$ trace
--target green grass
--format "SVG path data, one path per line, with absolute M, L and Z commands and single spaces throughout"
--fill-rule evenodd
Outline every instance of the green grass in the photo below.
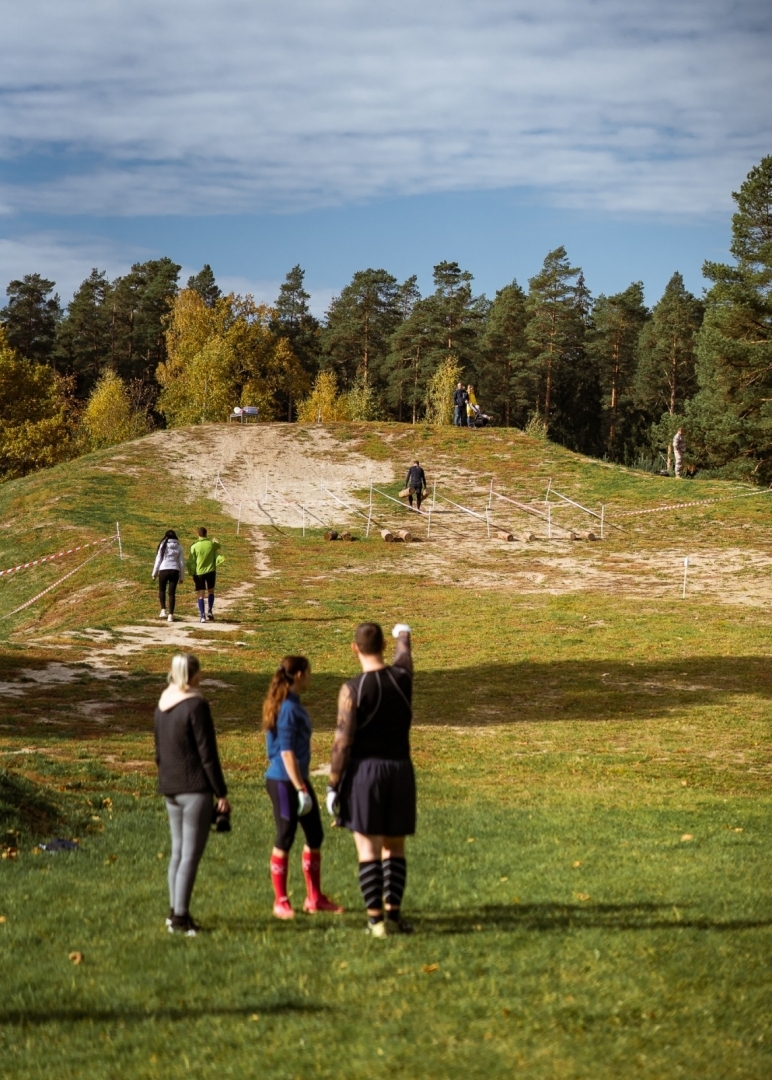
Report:
M 465 586 L 476 562 L 458 566 L 457 583 L 409 573 L 410 546 L 325 544 L 317 535 L 271 534 L 271 570 L 240 610 L 241 626 L 203 654 L 204 675 L 228 684 L 209 689 L 234 805 L 234 833 L 211 836 L 192 907 L 209 931 L 194 940 L 171 938 L 163 928 L 168 829 L 153 775 L 151 722 L 169 651 L 154 646 L 128 658 L 124 677 L 97 682 L 82 663 L 93 646 L 72 632 L 144 619 L 151 601 L 147 555 L 166 525 L 157 495 L 163 464 L 137 444 L 120 449 L 131 470 L 108 474 L 109 452 L 0 488 L 0 521 L 7 564 L 45 551 L 64 525 L 84 539 L 124 517 L 128 557 L 118 569 L 123 589 L 95 563 L 62 587 L 62 593 L 9 620 L 0 654 L 0 681 L 24 686 L 23 696 L 0 699 L 0 837 L 21 850 L 0 867 L 0 1075 L 11 1078 L 324 1077 L 524 1077 L 528 1078 L 707 1077 L 767 1078 L 772 1072 L 770 829 L 772 630 L 765 609 L 700 599 L 628 598 L 624 592 L 520 593 L 506 584 L 512 560 L 529 567 L 541 557 L 524 550 L 501 555 L 501 587 Z M 316 728 L 315 761 L 328 758 L 339 681 L 354 671 L 348 641 L 352 626 L 364 615 L 389 623 L 407 615 L 417 637 L 414 750 L 419 779 L 419 830 L 410 847 L 406 909 L 418 928 L 414 938 L 367 940 L 349 835 L 327 829 L 323 879 L 348 913 L 281 924 L 271 918 L 267 860 L 273 838 L 257 718 L 267 679 L 283 651 L 305 651 L 315 667 L 308 703 Z M 673 483 L 587 462 L 554 447 L 500 431 L 476 442 L 473 462 L 460 434 L 352 425 L 342 431 L 360 451 L 400 461 L 416 448 L 453 468 L 500 469 L 502 489 L 559 478 L 566 493 L 631 507 L 673 500 Z M 741 499 L 672 518 L 667 544 L 702 548 L 743 542 L 762 552 L 769 530 L 767 514 Z M 183 531 L 205 518 L 227 543 L 229 581 L 249 578 L 253 552 L 215 503 L 180 503 Z M 661 543 L 663 528 L 644 518 L 642 529 L 575 554 L 588 562 Z M 49 686 L 24 676 L 54 661 L 73 664 L 73 681 Z M 36 842 L 53 835 L 79 836 L 82 850 L 72 856 L 36 853 Z M 732 493 L 737 487 L 702 481 L 683 486 L 695 497 Z M 1 602 L 4 612 L 30 594 L 19 575 Z M 303 896 L 297 850 L 289 879 L 296 902 Z M 97 700 L 106 707 L 99 724 L 81 706 Z M 705 520 L 722 523 L 706 537 Z

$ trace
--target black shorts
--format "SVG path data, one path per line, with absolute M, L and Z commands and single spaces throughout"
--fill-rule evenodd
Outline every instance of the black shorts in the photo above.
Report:
M 202 575 L 193 575 L 194 584 L 196 591 L 214 590 L 216 578 L 216 571 L 211 571 Z
M 409 759 L 395 761 L 370 758 L 351 762 L 345 774 L 340 793 L 341 810 L 340 823 L 350 830 L 369 835 L 398 837 L 415 834 L 416 825 L 416 787 L 414 769 Z
M 288 853 L 294 843 L 298 822 L 303 830 L 308 847 L 313 850 L 319 850 L 323 841 L 323 831 L 317 798 L 311 782 L 306 779 L 306 786 L 313 803 L 312 809 L 302 817 L 298 817 L 298 792 L 291 782 L 272 779 L 266 779 L 266 788 L 272 802 L 276 828 L 275 848 Z

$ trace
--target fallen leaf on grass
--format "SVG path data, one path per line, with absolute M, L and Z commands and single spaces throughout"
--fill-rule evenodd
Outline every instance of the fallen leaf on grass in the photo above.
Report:
M 105 861 L 104 865 L 109 865 L 117 861 L 117 856 L 111 853 Z
M 481 924 L 474 924 L 472 928 L 476 931 L 482 931 L 483 928 Z
M 691 834 L 686 833 L 681 836 L 681 841 L 683 842 L 687 842 L 693 840 L 694 838 L 692 834 Z
M 503 1009 L 502 1007 L 502 1016 L 507 1017 L 511 1015 L 511 1010 L 508 1008 L 504 1007 Z
M 579 901 L 589 901 L 592 897 L 588 894 L 577 892 L 575 895 Z
M 17 858 L 19 852 L 18 848 L 13 846 L 9 846 L 2 851 L 2 859 L 8 860 Z
M 68 958 L 74 965 L 80 965 L 83 961 L 84 958 L 82 952 L 78 951 L 73 951 L 69 953 Z
M 1 916 L 0 917 L 0 924 L 3 924 L 7 922 L 7 916 L 3 915 Z
M 164 858 L 164 853 L 162 852 L 158 852 L 157 857 L 159 860 Z
M 506 882 L 508 881 L 508 877 L 506 876 L 502 876 L 500 879 L 501 882 Z
M 572 864 L 572 868 L 577 868 L 581 867 L 582 863 L 580 860 L 575 860 Z
M 251 1021 L 258 1021 L 259 1019 L 259 1015 L 257 1014 L 252 1014 L 250 1018 Z
M 435 963 L 433 964 L 423 965 L 422 971 L 428 974 L 436 972 L 439 968 L 439 963 Z
M 475 842 L 475 839 L 477 838 L 468 838 L 467 841 L 467 843 L 471 843 Z

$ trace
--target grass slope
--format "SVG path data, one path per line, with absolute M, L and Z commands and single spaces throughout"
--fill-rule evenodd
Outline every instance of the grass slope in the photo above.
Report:
M 88 626 L 121 641 L 117 627 L 155 615 L 149 579 L 151 552 L 168 521 L 170 480 L 161 455 L 141 441 L 0 487 L 3 565 L 58 549 L 63 532 L 86 541 L 120 520 L 128 558 L 103 555 L 38 604 L 6 621 L 0 675 L 15 696 L 0 696 L 0 824 L 20 853 L 0 863 L 0 1073 L 9 1077 L 406 1077 L 767 1077 L 772 1069 L 770 994 L 770 624 L 763 607 L 602 591 L 522 593 L 506 585 L 511 565 L 532 566 L 543 556 L 524 549 L 492 556 L 499 583 L 467 585 L 479 568 L 468 550 L 448 580 L 409 572 L 417 549 L 371 543 L 332 545 L 289 529 L 268 533 L 271 572 L 239 606 L 239 627 L 202 651 L 233 800 L 235 831 L 211 838 L 194 896 L 194 910 L 210 931 L 191 941 L 170 938 L 163 929 L 168 831 L 152 768 L 151 716 L 170 650 L 156 644 L 126 656 L 122 677 L 96 680 L 84 662 L 98 643 L 78 635 Z M 348 645 L 351 627 L 365 615 L 389 622 L 406 616 L 416 631 L 415 752 L 419 776 L 419 832 L 410 847 L 407 907 L 419 930 L 415 937 L 374 943 L 364 936 L 353 846 L 347 835 L 327 830 L 324 881 L 349 910 L 345 917 L 273 921 L 266 863 L 272 840 L 257 715 L 269 674 L 284 651 L 305 651 L 316 673 L 308 701 L 316 729 L 315 761 L 329 753 L 339 681 L 353 671 Z M 465 477 L 493 475 L 501 489 L 535 495 L 550 480 L 572 498 L 633 509 L 673 500 L 674 483 L 585 461 L 558 448 L 504 432 L 483 433 L 471 453 L 465 433 L 351 425 L 336 430 L 341 445 L 401 463 L 412 454 L 441 465 L 461 493 Z M 690 551 L 738 541 L 763 552 L 770 532 L 765 504 L 738 500 L 657 519 L 574 555 L 586 564 L 669 542 Z M 254 576 L 251 543 L 204 493 L 177 500 L 174 525 L 187 536 L 203 517 L 226 545 L 225 585 Z M 36 853 L 35 842 L 53 831 L 81 837 L 80 853 L 54 856 Z M 4 582 L 0 614 L 29 598 L 34 584 L 21 576 Z M 692 498 L 731 495 L 735 486 L 701 482 L 683 486 Z M 38 590 L 66 572 L 63 562 L 33 571 Z M 40 682 L 52 662 L 67 664 L 67 681 Z M 296 902 L 302 897 L 298 851 L 290 875 Z

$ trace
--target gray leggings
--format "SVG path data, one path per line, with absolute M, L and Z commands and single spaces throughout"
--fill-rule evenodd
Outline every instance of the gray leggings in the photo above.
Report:
M 212 818 L 213 798 L 211 793 L 190 793 L 166 797 L 166 805 L 171 828 L 172 848 L 168 874 L 170 905 L 176 915 L 187 915 L 198 866 L 208 839 Z

